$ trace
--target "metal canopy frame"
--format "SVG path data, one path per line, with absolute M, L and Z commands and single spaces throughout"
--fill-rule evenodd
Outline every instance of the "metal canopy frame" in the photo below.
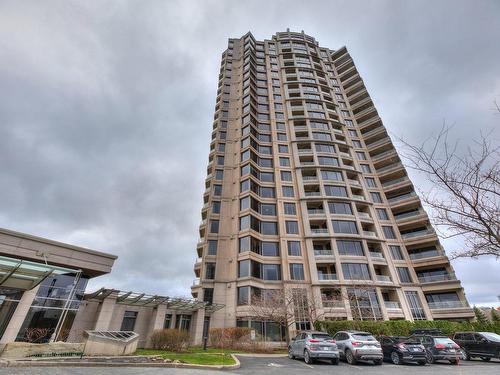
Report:
M 116 303 L 131 306 L 156 307 L 163 304 L 169 309 L 178 311 L 193 312 L 201 308 L 204 308 L 206 312 L 211 313 L 221 309 L 225 306 L 221 304 L 212 304 L 194 299 L 179 297 L 172 297 L 156 295 L 148 295 L 144 293 L 139 293 L 128 291 L 127 292 L 114 289 L 102 288 L 93 293 L 85 294 L 84 299 L 87 300 L 97 300 L 102 301 L 113 294 L 116 296 Z

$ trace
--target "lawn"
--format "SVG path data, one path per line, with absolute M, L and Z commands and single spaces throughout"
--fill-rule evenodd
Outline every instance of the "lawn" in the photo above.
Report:
M 135 354 L 138 355 L 158 355 L 165 359 L 178 360 L 184 363 L 206 365 L 232 365 L 236 363 L 230 354 L 236 352 L 233 350 L 225 350 L 212 348 L 208 348 L 204 352 L 202 348 L 194 347 L 182 352 L 178 353 L 152 349 L 138 349 Z

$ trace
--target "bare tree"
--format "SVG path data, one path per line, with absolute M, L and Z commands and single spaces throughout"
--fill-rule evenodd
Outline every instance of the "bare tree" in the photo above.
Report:
M 424 174 L 432 184 L 430 191 L 420 193 L 424 202 L 431 208 L 434 222 L 437 226 L 447 229 L 442 237 L 447 238 L 459 236 L 463 238 L 466 248 L 454 251 L 452 257 L 459 257 L 500 256 L 500 148 L 492 137 L 483 135 L 463 152 L 459 147 L 458 142 L 451 142 L 449 138 L 452 128 L 444 124 L 437 136 L 430 138 L 422 144 L 417 146 L 403 140 L 403 155 L 406 160 L 406 166 Z

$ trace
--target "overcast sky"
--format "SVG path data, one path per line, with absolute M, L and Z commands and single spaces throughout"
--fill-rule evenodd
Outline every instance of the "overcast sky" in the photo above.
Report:
M 492 110 L 494 98 L 500 99 L 500 1 L 248 1 L 10 1 L 0 0 L 0 226 L 119 255 L 112 274 L 92 280 L 89 290 L 103 286 L 169 295 L 190 295 L 197 241 L 220 59 L 229 37 L 239 37 L 250 30 L 258 40 L 268 39 L 279 30 L 304 31 L 318 40 L 321 46 L 336 49 L 346 44 L 390 133 L 417 143 L 439 128 L 444 120 L 455 125 L 455 136 L 466 144 L 481 130 L 500 126 L 500 116 Z M 471 304 L 493 304 L 500 293 L 500 261 L 490 259 L 453 262 Z M 425 181 L 417 176 L 416 185 L 425 189 Z M 447 243 L 447 250 L 454 250 L 458 243 Z

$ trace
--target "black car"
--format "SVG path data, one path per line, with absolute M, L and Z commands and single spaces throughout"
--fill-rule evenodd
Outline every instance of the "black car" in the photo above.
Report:
M 426 356 L 427 362 L 431 364 L 439 360 L 443 360 L 448 361 L 452 364 L 458 364 L 461 356 L 459 345 L 448 337 L 434 333 L 415 333 L 407 339 L 420 342 L 426 348 Z
M 421 365 L 425 365 L 427 362 L 425 347 L 417 340 L 411 340 L 405 337 L 389 336 L 381 336 L 377 338 L 381 344 L 384 356 L 384 360 L 391 360 L 395 365 L 411 362 L 415 362 Z
M 472 357 L 479 357 L 485 361 L 490 361 L 492 357 L 500 359 L 500 335 L 489 332 L 457 332 L 453 335 L 453 339 L 465 352 L 465 357 L 468 361 Z

